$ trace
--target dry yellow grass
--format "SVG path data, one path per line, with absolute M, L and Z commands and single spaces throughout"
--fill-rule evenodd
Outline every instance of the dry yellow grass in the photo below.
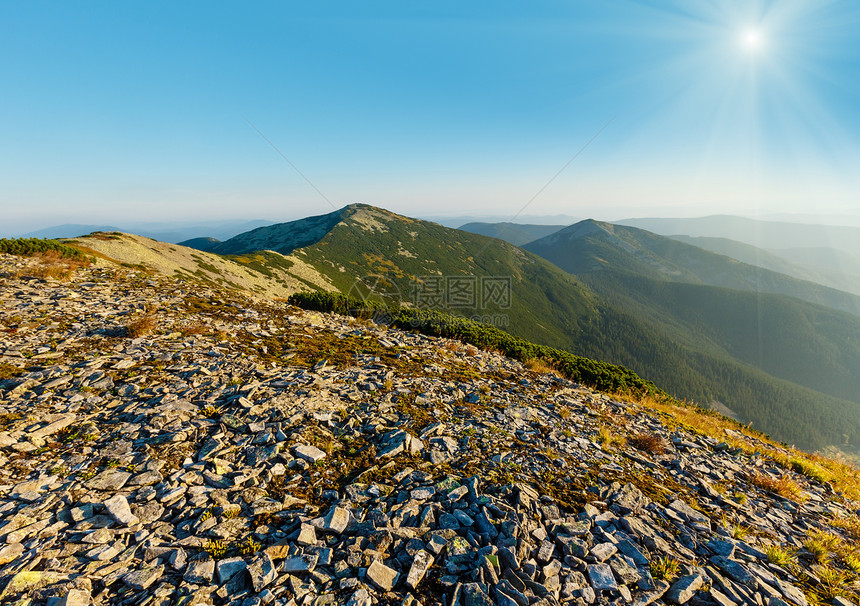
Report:
M 147 313 L 145 316 L 127 324 L 126 328 L 128 336 L 132 338 L 138 338 L 151 333 L 155 328 L 157 324 L 155 316 L 151 313 Z
M 768 458 L 784 469 L 796 472 L 812 480 L 822 483 L 826 482 L 838 493 L 849 499 L 860 500 L 860 471 L 852 464 L 841 458 L 808 453 L 776 443 L 764 435 L 733 420 L 708 410 L 692 406 L 681 405 L 656 400 L 652 398 L 631 399 L 618 393 L 616 397 L 657 413 L 665 425 L 671 429 L 680 427 L 701 435 L 705 435 L 727 443 L 749 455 L 756 453 Z
M 183 336 L 188 336 L 204 334 L 209 332 L 208 327 L 204 324 L 200 322 L 182 326 L 179 330 Z
M 42 279 L 47 279 L 68 280 L 76 270 L 90 265 L 91 261 L 86 258 L 74 258 L 62 256 L 59 252 L 53 251 L 47 251 L 35 254 L 31 257 L 30 262 L 25 269 L 19 271 L 19 277 L 23 275 L 27 275 Z
M 539 358 L 533 358 L 524 362 L 524 367 L 529 370 L 541 373 L 550 373 L 557 374 L 557 370 L 544 360 Z
M 806 497 L 800 487 L 789 476 L 784 474 L 775 479 L 767 475 L 757 472 L 750 477 L 750 482 L 754 485 L 760 488 L 780 495 L 781 496 L 797 501 L 805 501 Z
M 597 442 L 603 446 L 608 447 L 612 446 L 621 447 L 626 444 L 626 438 L 614 433 L 605 425 L 601 425 L 598 430 L 598 433 L 596 437 Z
M 860 516 L 855 515 L 845 518 L 833 518 L 831 522 L 832 526 L 843 530 L 851 536 L 855 542 L 860 543 Z

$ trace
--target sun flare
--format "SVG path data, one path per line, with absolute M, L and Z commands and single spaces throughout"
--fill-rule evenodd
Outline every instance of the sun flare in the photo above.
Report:
M 760 30 L 751 28 L 742 32 L 740 39 L 741 45 L 747 52 L 754 53 L 760 52 L 765 47 L 765 40 Z

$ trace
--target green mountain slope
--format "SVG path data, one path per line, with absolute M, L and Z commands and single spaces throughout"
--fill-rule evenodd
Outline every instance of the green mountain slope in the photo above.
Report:
M 768 270 L 637 228 L 586 220 L 528 244 L 524 248 L 539 255 L 565 270 L 576 275 L 606 269 L 621 269 L 640 276 L 661 280 L 718 286 L 737 290 L 786 295 L 854 314 L 860 314 L 860 297 L 818 284 L 793 278 L 784 274 Z
M 597 313 L 597 301 L 593 294 L 573 277 L 540 258 L 503 241 L 444 227 L 435 223 L 412 219 L 365 205 L 352 205 L 328 215 L 262 228 L 224 242 L 217 252 L 248 253 L 263 247 L 286 254 L 290 252 L 328 276 L 342 292 L 367 296 L 372 292 L 389 296 L 409 305 L 455 311 L 464 316 L 486 320 L 516 331 L 519 336 L 554 346 L 568 346 L 572 335 L 581 335 Z
M 719 400 L 759 428 L 783 439 L 811 449 L 843 444 L 847 433 L 849 446 L 860 447 L 860 428 L 853 404 L 772 377 L 745 360 L 733 358 L 715 336 L 696 333 L 670 309 L 659 307 L 649 315 L 631 303 L 624 291 L 598 290 L 599 284 L 585 285 L 582 281 L 536 255 L 501 240 L 443 227 L 434 223 L 412 219 L 364 205 L 353 205 L 325 216 L 262 228 L 233 238 L 221 245 L 232 254 L 245 254 L 264 248 L 292 254 L 325 275 L 341 292 L 364 296 L 381 292 L 410 305 L 442 310 L 495 322 L 517 336 L 607 362 L 623 364 L 677 396 L 704 403 Z M 483 280 L 510 282 L 509 300 L 482 296 L 480 289 Z M 470 283 L 475 290 L 473 300 L 466 300 Z M 815 419 L 805 419 L 809 410 L 816 410 Z M 442 293 L 441 301 L 427 296 Z
M 521 246 L 527 243 L 549 235 L 564 228 L 564 225 L 544 225 L 520 224 L 507 222 L 493 223 L 472 222 L 459 226 L 460 230 L 501 239 L 517 246 Z
M 286 255 L 296 249 L 316 242 L 325 235 L 347 215 L 351 212 L 349 207 L 328 214 L 311 217 L 291 222 L 264 226 L 237 235 L 225 241 L 212 245 L 209 251 L 221 254 L 245 254 L 262 250 L 271 250 Z
M 616 270 L 606 270 L 578 276 L 600 294 L 612 298 L 616 304 L 644 321 L 655 321 L 689 350 L 753 366 L 773 376 L 846 400 L 857 400 L 860 389 L 860 321 L 852 315 L 778 295 L 758 294 L 708 286 L 659 281 Z

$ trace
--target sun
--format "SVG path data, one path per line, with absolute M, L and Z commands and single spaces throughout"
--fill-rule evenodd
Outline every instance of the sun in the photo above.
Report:
M 750 53 L 757 53 L 762 51 L 765 45 L 765 38 L 760 30 L 753 28 L 748 28 L 741 33 L 740 39 L 740 43 L 743 49 Z

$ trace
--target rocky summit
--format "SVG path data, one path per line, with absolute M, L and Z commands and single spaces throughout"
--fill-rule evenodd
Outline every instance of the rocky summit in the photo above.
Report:
M 204 283 L 165 277 L 104 262 L 75 270 L 69 278 L 34 277 L 25 258 L 0 256 L 0 602 L 52 606 L 127 605 L 479 605 L 632 604 L 758 605 L 857 604 L 858 502 L 802 465 L 779 464 L 798 455 L 737 427 L 712 436 L 668 412 L 590 390 L 551 373 L 530 370 L 514 360 L 453 341 L 396 330 L 364 320 L 315 313 Z

